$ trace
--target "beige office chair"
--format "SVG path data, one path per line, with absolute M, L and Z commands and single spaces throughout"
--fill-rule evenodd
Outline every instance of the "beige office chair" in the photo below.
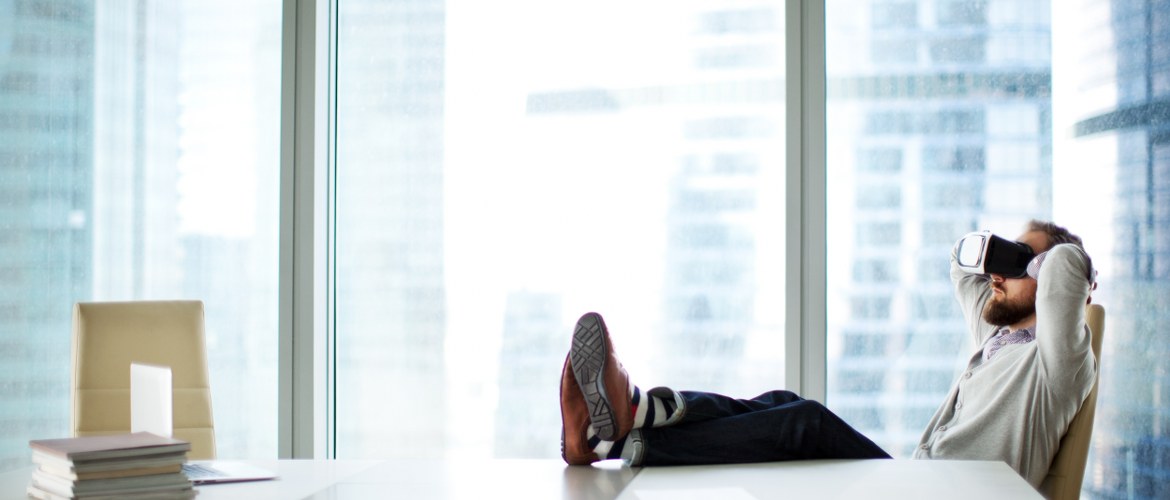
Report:
M 1073 418 L 1065 435 L 1061 440 L 1060 447 L 1040 488 L 1042 494 L 1050 500 L 1079 499 L 1090 444 L 1096 405 L 1101 362 L 1101 350 L 1104 327 L 1105 313 L 1102 305 L 1090 304 L 1086 308 L 1086 320 L 1092 335 L 1092 349 L 1097 361 L 1097 379 L 1077 414 Z
M 135 362 L 171 367 L 173 387 L 173 437 L 189 441 L 191 445 L 190 459 L 210 459 L 215 457 L 214 431 L 204 337 L 204 311 L 202 301 L 135 301 L 79 303 L 74 306 L 72 357 L 72 427 L 74 436 L 126 433 L 130 431 L 130 363 Z

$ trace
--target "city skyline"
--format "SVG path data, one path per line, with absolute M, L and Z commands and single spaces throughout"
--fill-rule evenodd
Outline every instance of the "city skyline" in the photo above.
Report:
M 487 37 L 479 31 L 515 20 L 507 7 L 441 3 L 341 3 L 335 231 L 330 256 L 336 266 L 337 452 L 349 457 L 410 453 L 556 457 L 556 414 L 551 397 L 574 319 L 589 309 L 604 313 L 637 382 L 750 396 L 783 385 L 785 65 L 783 3 L 743 2 L 646 3 L 614 21 L 601 9 L 516 3 L 544 21 Z M 1042 1 L 842 0 L 828 2 L 828 405 L 895 455 L 906 456 L 968 352 L 946 277 L 946 255 L 958 235 L 984 228 L 1011 235 L 1028 218 L 1054 218 L 1083 235 L 1103 278 L 1095 297 L 1109 313 L 1098 420 L 1087 482 L 1093 496 L 1159 495 L 1170 459 L 1168 377 L 1160 360 L 1170 349 L 1158 334 L 1169 321 L 1160 305 L 1170 273 L 1170 112 L 1170 35 L 1156 20 L 1170 18 L 1170 2 L 1159 0 L 1086 1 L 1070 6 Z M 67 433 L 69 304 L 79 300 L 186 296 L 205 299 L 221 456 L 268 456 L 276 453 L 280 32 L 279 8 L 257 4 L 221 23 L 222 3 L 149 1 L 123 5 L 63 0 L 52 14 L 20 6 L 0 39 L 0 166 L 4 239 L 0 243 L 0 336 L 8 377 L 0 468 L 24 465 L 28 438 Z

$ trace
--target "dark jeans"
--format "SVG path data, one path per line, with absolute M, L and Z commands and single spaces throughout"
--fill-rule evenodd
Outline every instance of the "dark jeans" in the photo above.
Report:
M 887 453 L 818 402 L 804 399 L 789 391 L 772 391 L 748 400 L 736 399 L 712 393 L 681 391 L 687 408 L 684 418 L 673 426 L 642 429 L 644 452 L 642 465 L 686 465 L 743 463 L 814 459 L 891 458 Z

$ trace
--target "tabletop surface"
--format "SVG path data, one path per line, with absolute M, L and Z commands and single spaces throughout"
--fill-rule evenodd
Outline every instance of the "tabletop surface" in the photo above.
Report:
M 198 486 L 197 500 L 251 499 L 255 498 L 333 500 L 377 498 L 451 499 L 507 497 L 511 499 L 636 500 L 715 498 L 722 500 L 744 500 L 782 497 L 828 499 L 860 498 L 1037 499 L 1042 497 L 1003 462 L 890 460 L 823 460 L 737 465 L 628 468 L 613 460 L 589 466 L 568 466 L 556 459 L 494 459 L 474 460 L 452 459 L 393 459 L 389 460 L 247 460 L 251 463 L 277 471 L 277 480 Z M 25 498 L 24 490 L 33 466 L 0 474 L 0 500 Z
M 683 500 L 703 498 L 716 498 L 720 500 L 741 500 L 779 498 L 848 499 L 904 499 L 909 498 L 963 500 L 1043 499 L 1041 495 L 1004 462 L 979 461 L 905 460 L 817 460 L 734 465 L 680 467 L 646 467 L 618 496 L 618 500 Z

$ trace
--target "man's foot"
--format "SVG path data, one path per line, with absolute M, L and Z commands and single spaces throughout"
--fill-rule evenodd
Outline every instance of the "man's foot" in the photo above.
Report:
M 561 449 L 562 457 L 568 465 L 587 465 L 604 459 L 622 459 L 628 465 L 641 465 L 643 450 L 642 439 L 638 430 L 631 430 L 622 441 L 604 441 L 599 438 L 589 422 L 587 404 L 571 368 L 568 356 L 562 372 L 561 389 L 562 432 L 561 441 Z
M 634 419 L 632 398 L 633 389 L 626 371 L 614 353 L 607 329 L 601 316 L 591 312 L 581 317 L 577 323 L 569 356 L 571 371 L 587 406 L 589 422 L 599 439 L 607 441 L 617 441 L 625 438 L 632 428 Z M 566 389 L 562 382 L 562 392 Z M 562 406 L 565 399 L 562 393 Z

